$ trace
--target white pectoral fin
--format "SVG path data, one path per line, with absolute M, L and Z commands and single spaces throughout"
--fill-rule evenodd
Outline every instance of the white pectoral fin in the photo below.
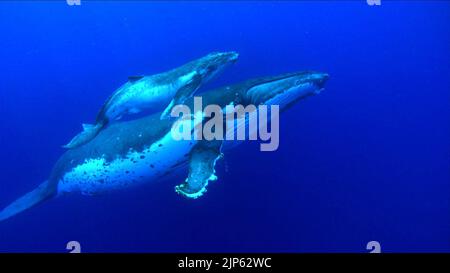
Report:
M 184 86 L 177 92 L 175 96 L 180 95 L 185 95 L 185 97 L 189 97 L 193 95 L 198 88 L 199 88 L 202 83 L 202 78 L 201 74 L 196 71 L 194 71 L 190 74 L 189 75 L 189 80 L 187 80 Z
M 190 84 L 199 76 L 201 77 L 201 75 L 195 70 L 194 70 L 190 72 L 189 73 L 182 76 L 178 79 L 181 85 L 185 85 Z
M 169 119 L 170 118 L 170 114 L 175 104 L 174 99 L 172 99 L 168 106 L 165 109 L 162 113 L 160 117 L 161 120 L 165 119 Z
M 172 109 L 177 105 L 182 104 L 196 92 L 200 86 L 202 82 L 202 76 L 196 71 L 194 71 L 183 77 L 181 79 L 184 83 L 181 88 L 180 87 L 169 104 L 162 113 L 160 117 L 161 120 L 170 118 L 170 114 Z M 184 77 L 188 77 L 187 79 Z
M 222 141 L 202 141 L 192 150 L 189 163 L 189 174 L 185 182 L 175 188 L 176 192 L 188 198 L 195 199 L 202 196 L 207 191 L 206 188 L 209 182 L 217 180 L 217 176 L 215 174 L 215 167 L 216 161 L 222 157 L 221 149 Z

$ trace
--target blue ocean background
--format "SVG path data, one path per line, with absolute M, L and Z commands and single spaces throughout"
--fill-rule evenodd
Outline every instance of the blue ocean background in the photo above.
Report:
M 131 75 L 158 73 L 178 66 L 214 51 L 236 50 L 240 55 L 238 62 L 202 90 L 238 82 L 251 78 L 301 70 L 318 70 L 331 74 L 325 92 L 299 103 L 281 115 L 280 148 L 275 152 L 260 152 L 258 142 L 249 142 L 227 153 L 217 167 L 218 181 L 209 185 L 207 194 L 198 200 L 188 200 L 174 193 L 174 186 L 184 180 L 183 176 L 167 181 L 93 197 L 75 194 L 51 200 L 0 224 L 0 252 L 66 252 L 67 241 L 79 241 L 83 252 L 368 252 L 365 245 L 370 241 L 379 241 L 382 252 L 450 252 L 450 1 L 382 1 L 382 6 L 369 6 L 365 1 L 207 2 L 180 2 L 124 1 L 98 2 L 81 0 L 81 6 L 69 6 L 64 2 L 0 2 L 0 139 L 1 149 L 0 208 L 5 206 L 47 179 L 53 165 L 63 152 L 61 146 L 81 130 L 81 123 L 92 122 L 105 99 Z

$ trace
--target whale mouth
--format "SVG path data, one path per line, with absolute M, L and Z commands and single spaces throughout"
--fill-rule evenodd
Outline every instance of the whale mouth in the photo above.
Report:
M 324 86 L 330 76 L 326 73 L 314 72 L 301 72 L 299 73 L 295 73 L 274 79 L 270 79 L 266 82 L 251 87 L 247 92 L 247 97 L 252 104 L 280 105 L 280 107 L 291 104 L 302 98 L 312 95 L 318 94 L 324 90 Z

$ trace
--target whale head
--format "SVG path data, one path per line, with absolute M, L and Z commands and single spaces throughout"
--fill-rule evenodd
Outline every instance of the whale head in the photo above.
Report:
M 239 54 L 233 51 L 228 52 L 214 52 L 207 55 L 201 58 L 196 61 L 194 69 L 200 74 L 204 82 L 209 81 L 224 70 L 228 66 L 236 62 L 238 58 Z
M 306 97 L 320 93 L 324 88 L 324 86 L 330 75 L 321 72 L 307 71 L 305 72 L 297 72 L 261 80 L 250 86 L 246 91 L 244 95 L 246 98 L 247 102 L 256 105 L 264 104 L 267 105 L 279 105 L 281 110 L 285 109 L 299 100 Z

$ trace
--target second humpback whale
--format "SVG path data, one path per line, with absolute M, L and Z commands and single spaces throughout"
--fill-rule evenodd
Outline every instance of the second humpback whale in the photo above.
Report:
M 175 121 L 171 119 L 160 119 L 160 112 L 140 119 L 114 123 L 103 130 L 93 139 L 85 145 L 66 151 L 56 163 L 47 181 L 15 201 L 0 212 L 0 221 L 7 219 L 48 199 L 70 192 L 78 192 L 88 195 L 100 193 L 158 180 L 182 166 L 189 165 L 189 172 L 185 181 L 175 188 L 178 193 L 189 198 L 196 198 L 205 193 L 209 181 L 216 179 L 215 172 L 215 163 L 222 155 L 223 142 L 214 140 L 210 141 L 203 140 L 177 141 L 172 138 L 171 129 Z M 279 105 L 281 112 L 302 99 L 318 93 L 322 90 L 328 78 L 328 74 L 316 72 L 297 72 L 278 76 L 260 78 L 202 93 L 201 97 L 205 104 L 213 104 L 225 107 L 230 104 L 251 105 Z M 192 104 L 192 98 L 186 101 L 186 105 Z
M 88 142 L 96 136 L 110 121 L 120 119 L 123 115 L 138 113 L 149 108 L 156 112 L 165 109 L 161 115 L 161 118 L 167 118 L 168 114 L 174 105 L 181 104 L 189 97 L 195 93 L 201 85 L 209 81 L 216 75 L 223 71 L 226 66 L 237 61 L 238 55 L 236 52 L 213 52 L 203 57 L 190 62 L 182 66 L 163 73 L 147 76 L 135 76 L 129 77 L 128 81 L 116 90 L 107 100 L 97 115 L 95 125 L 83 124 L 83 131 L 77 135 L 67 144 L 62 147 L 67 148 L 75 148 Z

